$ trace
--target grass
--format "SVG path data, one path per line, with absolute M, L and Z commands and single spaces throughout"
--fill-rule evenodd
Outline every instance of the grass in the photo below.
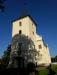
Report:
M 40 68 L 39 70 L 39 74 L 37 75 L 48 75 L 48 69 L 44 68 Z M 57 75 L 57 69 L 57 65 L 52 65 L 51 67 L 54 72 L 55 70 L 56 74 L 54 75 Z
M 39 72 L 39 75 L 47 75 L 47 71 L 48 73 L 47 69 L 43 68 L 45 69 L 41 69 Z
M 48 70 L 44 67 L 39 67 L 38 70 L 39 74 L 37 75 L 47 75 L 48 74 Z
M 57 75 L 57 69 L 57 65 L 52 65 L 52 68 L 56 73 L 55 75 Z

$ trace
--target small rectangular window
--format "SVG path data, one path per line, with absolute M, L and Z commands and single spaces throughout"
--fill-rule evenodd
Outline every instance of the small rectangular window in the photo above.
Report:
M 22 22 L 19 22 L 19 26 L 22 26 Z
M 22 32 L 23 31 L 19 30 L 19 34 L 22 34 Z
M 41 49 L 43 47 L 40 45 L 38 45 L 39 49 Z

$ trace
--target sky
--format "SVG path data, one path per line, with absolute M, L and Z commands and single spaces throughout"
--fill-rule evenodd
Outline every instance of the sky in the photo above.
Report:
M 37 24 L 37 33 L 41 36 L 42 36 L 46 44 L 48 44 L 49 49 L 51 57 L 52 57 L 57 55 L 57 0 L 6 0 L 4 6 L 5 4 L 5 8 L 4 12 L 0 12 L 0 58 L 3 54 L 3 53 L 7 48 L 10 43 L 11 45 L 12 35 L 12 23 L 11 25 L 12 20 L 13 20 L 19 17 L 23 14 L 24 10 L 30 15 L 31 15 L 33 19 L 34 19 Z

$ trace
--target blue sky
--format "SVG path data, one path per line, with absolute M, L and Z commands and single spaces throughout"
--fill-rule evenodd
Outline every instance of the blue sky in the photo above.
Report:
M 4 12 L 0 12 L 0 56 L 2 56 L 4 51 L 5 51 L 9 43 L 10 45 L 12 38 L 12 26 L 11 21 L 19 17 L 21 16 L 19 15 L 23 15 L 22 14 L 25 9 L 29 14 L 29 16 L 30 14 L 35 21 L 36 21 L 37 25 L 37 33 L 42 36 L 46 43 L 48 44 L 50 51 L 51 56 L 56 56 L 57 54 L 57 0 L 6 0 L 5 3 L 5 7 L 6 7 Z

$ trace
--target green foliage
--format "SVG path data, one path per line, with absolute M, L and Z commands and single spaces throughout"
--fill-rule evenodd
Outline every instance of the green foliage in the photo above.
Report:
M 57 56 L 53 57 L 51 59 L 52 62 L 57 62 Z
M 57 69 L 57 65 L 55 64 L 56 65 L 52 65 L 52 68 L 56 73 L 55 75 L 57 75 Z
M 17 57 L 18 59 L 21 55 L 24 60 L 24 64 L 25 64 L 29 61 L 33 61 L 34 64 L 36 59 L 37 61 L 36 55 L 38 55 L 39 54 L 37 50 L 36 51 L 35 46 L 33 40 L 27 36 L 23 34 L 22 35 L 16 34 L 12 39 L 11 51 L 13 51 L 15 52 L 12 52 L 11 57 L 14 58 L 14 62 L 15 62 L 15 59 L 18 64 L 19 59 L 18 60 L 16 59 Z M 12 58 L 12 60 L 13 60 L 13 59 Z M 16 63 L 14 63 L 14 64 L 15 64 Z
M 48 70 L 45 68 L 43 68 L 39 70 L 39 74 L 37 75 L 47 75 L 48 74 Z
M 11 49 L 11 45 L 8 45 L 8 47 L 4 53 L 4 55 L 2 57 L 2 62 L 3 68 L 6 68 L 9 62 Z
M 27 64 L 27 69 L 30 71 L 34 71 L 35 69 L 35 64 L 30 62 L 30 63 Z

